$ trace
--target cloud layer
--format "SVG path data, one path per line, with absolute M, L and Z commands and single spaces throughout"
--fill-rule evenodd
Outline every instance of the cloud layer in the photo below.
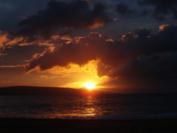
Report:
M 93 2 L 92 4 L 87 1 L 79 0 L 66 2 L 58 1 L 50 1 L 46 9 L 41 10 L 36 14 L 30 16 L 19 23 L 20 29 L 13 35 L 7 32 L 0 32 L 0 50 L 13 47 L 18 52 L 17 48 L 21 46 L 27 47 L 28 46 L 37 46 L 38 51 L 33 53 L 33 57 L 27 61 L 27 70 L 32 71 L 37 68 L 43 71 L 59 67 L 63 67 L 65 68 L 71 63 L 83 66 L 91 61 L 96 60 L 98 66 L 97 67 L 99 76 L 109 76 L 111 80 L 106 84 L 114 84 L 116 87 L 119 86 L 123 88 L 140 89 L 144 91 L 149 91 L 149 89 L 161 89 L 161 91 L 168 89 L 170 91 L 177 88 L 177 39 L 177 26 L 165 24 L 160 25 L 159 31 L 144 29 L 143 28 L 130 32 L 122 33 L 120 28 L 117 28 L 114 24 L 110 27 L 115 29 L 116 33 L 111 32 L 115 38 L 105 35 L 109 32 L 102 28 L 110 21 L 110 15 L 112 10 L 108 9 L 102 4 Z M 135 6 L 149 5 L 151 8 L 146 11 L 152 13 L 157 18 L 168 18 L 169 16 L 175 18 L 177 15 L 176 7 L 177 3 L 176 1 L 165 2 L 161 0 L 139 0 L 139 5 Z M 121 2 L 119 3 L 115 3 L 113 10 L 118 12 L 120 19 L 129 19 L 135 17 L 137 12 L 141 16 L 139 12 L 144 10 L 135 10 L 125 3 Z M 18 54 L 12 59 L 22 56 L 21 59 L 26 59 L 24 54 L 20 55 Z M 12 68 L 12 64 L 8 66 L 3 64 L 1 68 Z M 110 24 L 120 23 L 119 18 L 115 18 L 116 22 Z M 113 14 L 113 16 L 117 17 L 117 13 Z M 130 25 L 125 25 L 128 27 L 134 27 Z M 120 30 L 120 35 L 116 34 Z M 139 27 L 136 23 L 135 25 Z
M 29 35 L 38 34 L 53 34 L 57 32 L 66 31 L 64 32 L 69 31 L 72 29 L 94 29 L 98 28 L 103 27 L 105 23 L 109 20 L 108 16 L 106 14 L 104 5 L 100 3 L 97 3 L 91 6 L 88 2 L 80 0 L 70 2 L 52 1 L 49 2 L 47 8 L 44 10 L 39 11 L 38 13 L 31 16 L 24 20 L 20 23 L 21 29 L 19 33 L 25 35 L 25 34 Z
M 168 18 L 169 15 L 173 15 L 173 19 L 174 17 L 176 20 L 177 16 L 177 0 L 172 0 L 168 1 L 162 0 L 138 0 L 139 4 L 144 5 L 150 5 L 154 7 L 153 14 L 155 17 L 161 19 Z
M 137 83 L 134 87 L 141 88 L 145 87 L 146 88 L 155 85 L 159 87 L 166 87 L 171 85 L 170 83 L 177 80 L 177 63 L 175 60 L 177 56 L 177 38 L 176 40 L 177 32 L 177 26 L 171 26 L 160 32 L 152 35 L 151 31 L 145 29 L 139 30 L 135 32 L 124 34 L 120 37 L 119 41 L 114 41 L 100 34 L 89 34 L 88 36 L 81 39 L 76 43 L 72 42 L 71 44 L 63 45 L 58 47 L 53 51 L 47 51 L 40 55 L 33 58 L 29 65 L 28 69 L 34 69 L 35 67 L 39 67 L 43 70 L 51 68 L 55 66 L 67 66 L 69 63 L 84 64 L 91 60 L 100 60 L 101 62 L 98 71 L 100 75 L 109 75 L 110 77 L 122 79 L 127 85 L 131 85 Z M 163 85 L 162 81 L 166 81 Z

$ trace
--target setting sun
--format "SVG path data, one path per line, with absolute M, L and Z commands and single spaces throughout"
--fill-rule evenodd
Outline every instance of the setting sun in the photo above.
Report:
M 91 91 L 95 89 L 96 88 L 96 84 L 93 82 L 86 82 L 85 85 L 84 85 L 87 90 Z

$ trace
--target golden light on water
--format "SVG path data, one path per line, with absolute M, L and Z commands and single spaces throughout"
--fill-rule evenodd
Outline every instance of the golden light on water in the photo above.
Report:
M 103 112 L 103 109 L 99 106 L 97 104 L 98 100 L 97 102 L 97 97 L 96 97 L 93 95 L 86 95 L 85 97 L 85 94 L 83 98 L 81 98 L 81 102 L 82 102 L 81 106 L 78 107 L 80 108 L 74 108 L 70 110 L 66 110 L 66 111 L 55 114 L 53 114 L 49 117 L 52 118 L 57 118 L 55 117 L 60 118 L 93 118 L 97 117 L 102 116 Z

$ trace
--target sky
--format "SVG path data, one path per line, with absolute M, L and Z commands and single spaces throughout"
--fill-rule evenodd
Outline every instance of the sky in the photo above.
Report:
M 177 27 L 176 23 L 177 17 L 177 0 L 170 1 L 158 0 L 29 0 L 0 0 L 0 86 L 43 86 L 58 87 L 81 88 L 87 82 L 92 82 L 96 83 L 98 88 L 111 89 L 118 92 L 177 92 Z

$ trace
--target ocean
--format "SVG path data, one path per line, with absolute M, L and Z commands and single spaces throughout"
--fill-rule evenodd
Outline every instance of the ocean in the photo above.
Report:
M 158 118 L 172 118 L 177 117 L 177 94 L 117 94 L 111 93 L 93 92 L 91 93 L 75 91 L 57 91 L 57 94 L 55 91 L 47 94 L 43 94 L 37 93 L 26 94 L 0 95 L 0 118 L 26 118 L 53 119 L 57 118 L 64 119 L 125 119 Z

